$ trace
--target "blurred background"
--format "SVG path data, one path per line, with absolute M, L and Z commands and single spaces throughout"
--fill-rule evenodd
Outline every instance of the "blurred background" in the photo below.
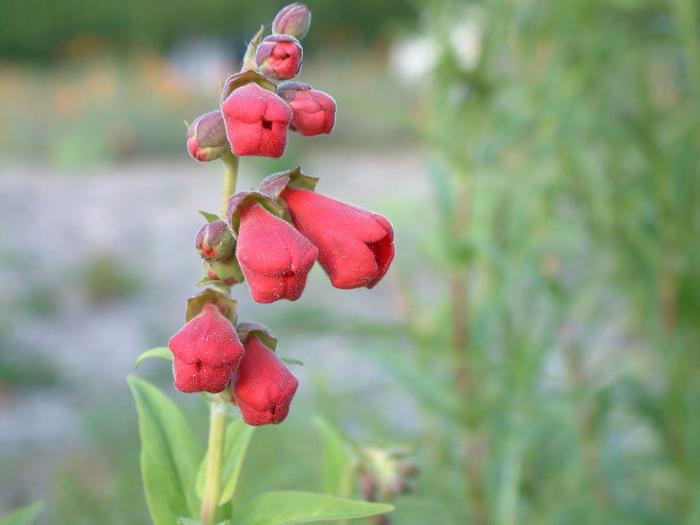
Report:
M 294 135 L 283 160 L 243 159 L 240 188 L 247 189 L 272 172 L 302 164 L 306 173 L 320 178 L 319 191 L 387 215 L 396 227 L 397 259 L 385 280 L 374 290 L 337 291 L 316 267 L 303 297 L 295 304 L 254 305 L 244 287 L 234 290 L 242 317 L 269 325 L 280 339 L 279 353 L 305 362 L 293 369 L 302 384 L 285 425 L 256 432 L 237 497 L 243 500 L 265 488 L 324 490 L 323 430 L 311 418 L 318 414 L 361 448 L 404 448 L 421 471 L 410 494 L 399 496 L 392 523 L 412 525 L 617 524 L 700 525 L 700 106 L 700 8 L 696 0 L 454 0 L 308 1 L 314 15 L 301 78 L 336 97 L 340 111 L 334 135 L 307 139 Z M 185 152 L 183 123 L 216 106 L 222 79 L 237 68 L 246 40 L 285 3 L 276 1 L 170 0 L 2 0 L 0 15 L 0 514 L 36 499 L 46 503 L 40 524 L 148 524 L 139 471 L 136 414 L 125 380 L 140 352 L 163 344 L 182 324 L 185 299 L 195 293 L 202 266 L 191 241 L 201 222 L 197 209 L 218 210 L 221 165 L 194 163 Z M 184 408 L 204 439 L 207 414 L 200 397 L 175 394 L 167 363 L 147 361 L 137 373 L 158 384 Z M 341 492 L 359 497 L 359 478 Z

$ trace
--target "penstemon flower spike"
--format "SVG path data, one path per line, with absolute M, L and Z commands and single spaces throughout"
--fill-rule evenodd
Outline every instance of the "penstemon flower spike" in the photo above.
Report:
M 170 340 L 168 346 L 173 358 L 174 388 L 183 393 L 205 393 L 211 402 L 208 448 L 198 480 L 199 511 L 197 516 L 181 516 L 181 510 L 171 512 L 181 517 L 176 522 L 212 525 L 230 517 L 222 514 L 222 504 L 233 495 L 223 476 L 228 415 L 237 406 L 243 423 L 252 426 L 279 424 L 285 420 L 300 382 L 276 354 L 277 341 L 264 325 L 239 322 L 235 300 L 229 295 L 233 286 L 246 282 L 254 302 L 269 303 L 284 299 L 295 302 L 303 294 L 310 269 L 318 261 L 336 289 L 373 288 L 386 274 L 394 257 L 393 228 L 386 218 L 314 192 L 317 179 L 304 175 L 299 168 L 271 175 L 253 192 L 235 192 L 240 156 L 281 157 L 285 151 L 290 129 L 305 137 L 331 133 L 335 125 L 336 103 L 331 96 L 297 80 L 303 61 L 302 39 L 309 29 L 311 14 L 306 6 L 296 2 L 280 10 L 272 25 L 272 34 L 264 36 L 264 25 L 249 43 L 240 72 L 231 75 L 223 84 L 219 109 L 200 115 L 188 127 L 186 138 L 187 151 L 198 163 L 219 159 L 225 164 L 221 215 L 202 212 L 207 221 L 196 234 L 194 244 L 204 266 L 204 277 L 196 284 L 206 289 L 187 301 L 186 323 Z M 358 506 L 350 517 L 373 516 L 391 511 L 391 506 L 355 501 Z M 170 518 L 162 520 L 157 501 L 162 496 L 147 484 L 147 499 L 156 525 L 171 524 Z M 309 506 L 309 517 L 318 517 L 320 511 Z M 191 494 L 186 498 L 192 514 L 193 503 Z M 161 351 L 148 354 L 163 357 Z M 149 480 L 144 467 L 144 483 Z

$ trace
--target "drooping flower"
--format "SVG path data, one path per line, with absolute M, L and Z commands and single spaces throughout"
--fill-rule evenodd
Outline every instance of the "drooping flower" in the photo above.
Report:
M 226 134 L 231 145 L 232 151 L 236 156 L 246 156 L 253 155 L 277 158 L 283 155 L 286 147 L 288 126 L 292 118 L 292 111 L 286 102 L 277 95 L 256 83 L 252 82 L 233 90 L 222 103 L 222 108 L 226 129 Z
M 237 243 L 236 255 L 250 288 L 254 300 L 261 303 L 269 303 L 281 299 L 297 300 L 301 295 L 305 287 L 307 276 L 317 257 L 318 251 L 315 246 L 295 229 L 291 224 L 267 211 L 261 204 L 255 202 L 246 205 L 240 211 L 240 224 Z
M 188 321 L 169 341 L 169 346 L 174 358 L 175 388 L 182 392 L 202 392 L 219 393 L 226 389 L 238 366 L 243 354 L 243 347 L 231 322 L 220 311 L 216 305 L 210 303 L 204 306 L 200 314 Z
M 319 262 L 328 275 L 334 287 L 344 289 L 363 287 L 373 288 L 387 272 L 394 257 L 393 228 L 387 219 L 379 215 L 308 190 L 287 188 L 282 192 L 281 197 L 288 207 L 293 222 L 297 229 L 317 247 Z
M 329 95 L 306 84 L 294 82 L 280 84 L 278 94 L 288 102 L 293 112 L 291 123 L 291 128 L 306 136 L 311 136 L 331 133 L 335 125 L 336 111 L 336 104 L 334 99 Z
M 280 423 L 287 417 L 292 400 L 298 386 L 298 381 L 292 374 L 277 355 L 260 341 L 255 334 L 251 334 L 245 341 L 245 352 L 233 384 L 233 399 L 240 409 L 243 419 L 247 424 L 257 426 Z

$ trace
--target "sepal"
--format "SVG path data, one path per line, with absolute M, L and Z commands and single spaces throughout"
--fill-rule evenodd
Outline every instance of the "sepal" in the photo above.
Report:
M 317 183 L 319 179 L 314 177 L 306 176 L 302 171 L 300 166 L 288 171 L 276 173 L 271 175 L 262 181 L 259 186 L 258 191 L 277 202 L 282 192 L 288 188 L 309 190 L 314 191 Z
M 262 75 L 252 70 L 246 70 L 241 72 L 230 75 L 225 81 L 222 89 L 221 100 L 220 99 L 221 105 L 229 97 L 234 90 L 250 83 L 255 83 L 267 90 L 272 92 L 276 92 L 276 86 Z
M 229 295 L 220 291 L 209 288 L 188 299 L 185 320 L 189 321 L 201 313 L 205 306 L 210 303 L 214 304 L 225 317 L 235 325 L 237 318 L 236 308 L 237 302 Z
M 262 191 L 253 191 L 251 192 L 239 192 L 231 196 L 228 202 L 227 213 L 227 221 L 229 226 L 233 232 L 235 238 L 238 236 L 238 232 L 240 225 L 240 215 L 242 210 L 247 206 L 257 203 L 261 205 L 272 214 L 281 217 L 285 218 L 285 208 L 275 201 L 277 200 Z
M 253 322 L 240 322 L 236 324 L 236 330 L 239 336 L 239 338 L 244 344 L 248 337 L 253 336 L 257 337 L 260 341 L 272 351 L 276 350 L 278 340 L 267 326 Z

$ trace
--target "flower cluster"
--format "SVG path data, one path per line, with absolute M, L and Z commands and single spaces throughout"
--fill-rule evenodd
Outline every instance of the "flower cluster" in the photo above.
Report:
M 317 179 L 304 175 L 299 167 L 267 177 L 255 191 L 230 193 L 223 216 L 204 214 L 208 221 L 196 234 L 195 246 L 204 262 L 204 276 L 199 285 L 214 286 L 189 300 L 185 325 L 168 343 L 174 358 L 175 387 L 182 392 L 227 393 L 240 410 L 245 421 L 254 426 L 284 421 L 299 383 L 275 353 L 276 341 L 264 326 L 237 322 L 235 301 L 226 293 L 232 285 L 247 281 L 253 300 L 265 304 L 284 299 L 295 302 L 303 293 L 310 270 L 317 260 L 336 289 L 372 288 L 385 276 L 394 257 L 393 228 L 385 217 L 315 192 Z M 273 34 L 262 38 L 262 29 L 249 44 L 242 70 L 225 80 L 219 111 L 208 112 L 194 120 L 187 132 L 187 150 L 196 161 L 209 161 L 219 158 L 230 164 L 237 157 L 249 155 L 280 157 L 286 149 L 288 129 L 305 136 L 329 134 L 335 126 L 336 104 L 331 96 L 294 79 L 302 67 L 303 50 L 299 41 L 309 29 L 311 14 L 305 5 L 296 3 L 283 8 L 272 23 Z

